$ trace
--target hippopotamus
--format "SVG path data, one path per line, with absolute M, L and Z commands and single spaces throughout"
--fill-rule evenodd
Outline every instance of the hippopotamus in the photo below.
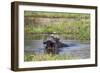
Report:
M 48 41 L 43 42 L 43 44 L 46 44 L 45 49 L 46 53 L 51 54 L 49 53 L 55 54 L 55 52 L 56 44 L 50 40 L 46 40 Z
M 60 39 L 56 37 L 52 36 L 50 36 L 47 40 L 42 43 L 45 44 L 46 44 L 45 49 L 46 53 L 50 54 L 48 53 L 57 54 L 59 53 L 59 48 L 66 47 L 70 46 L 61 42 L 60 43 Z

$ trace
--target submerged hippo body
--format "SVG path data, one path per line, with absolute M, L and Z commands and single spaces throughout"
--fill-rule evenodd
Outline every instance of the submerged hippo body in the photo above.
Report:
M 69 47 L 70 46 L 66 44 L 61 42 L 58 42 L 57 44 L 57 48 Z
M 58 54 L 59 52 L 59 48 L 68 47 L 70 46 L 61 42 L 53 42 L 49 40 L 46 41 L 42 43 L 45 44 L 46 44 L 45 49 L 46 53 Z
M 66 44 L 61 42 L 59 36 L 55 34 L 52 34 L 48 36 L 46 41 L 42 43 L 46 45 L 45 48 L 45 49 L 47 53 L 58 54 L 59 52 L 59 48 L 68 47 L 70 46 Z

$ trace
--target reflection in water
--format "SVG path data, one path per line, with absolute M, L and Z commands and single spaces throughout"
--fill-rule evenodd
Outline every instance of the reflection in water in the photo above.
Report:
M 65 47 L 57 49 L 59 50 L 59 54 L 62 55 L 66 54 L 69 55 L 77 56 L 78 58 L 83 59 L 90 58 L 90 44 L 88 43 L 81 43 L 77 41 L 73 40 L 62 40 L 60 41 L 69 45 L 69 47 Z M 26 52 L 24 53 L 40 54 L 44 54 L 45 49 L 44 51 L 45 44 L 44 46 L 43 44 L 43 40 L 25 40 L 25 41 L 24 45 L 25 44 L 24 48 L 25 47 L 24 51 Z

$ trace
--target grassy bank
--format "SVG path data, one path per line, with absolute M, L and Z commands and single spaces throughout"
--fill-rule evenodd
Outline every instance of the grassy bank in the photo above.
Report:
M 76 57 L 73 55 L 58 55 L 46 54 L 36 54 L 38 55 L 30 54 L 25 54 L 24 57 L 24 61 L 46 61 L 50 60 L 48 61 L 53 60 L 65 60 L 78 59 L 78 57 Z
M 25 23 L 24 29 L 25 35 L 25 39 L 41 39 L 42 34 L 34 34 L 30 36 L 29 34 L 32 33 L 52 33 L 54 32 L 59 33 L 63 33 L 58 35 L 60 36 L 61 34 L 62 36 L 60 37 L 63 37 L 65 39 L 82 40 L 90 40 L 90 16 L 89 14 L 77 13 L 64 13 L 58 12 L 60 13 L 52 12 L 38 12 L 26 11 L 24 17 L 25 15 L 25 20 L 26 18 Z M 47 17 L 48 19 L 48 20 L 46 19 Z M 59 19 L 62 18 L 64 19 Z

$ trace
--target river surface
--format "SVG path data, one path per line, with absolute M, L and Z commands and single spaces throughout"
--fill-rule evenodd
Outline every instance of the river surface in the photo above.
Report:
M 61 40 L 61 42 L 62 42 L 69 45 L 69 47 L 67 47 L 59 48 L 59 55 L 64 55 L 64 54 L 76 56 L 81 59 L 85 59 L 90 58 L 90 44 L 88 43 L 82 43 L 78 41 L 72 40 Z M 43 40 L 25 40 L 24 45 L 24 51 L 25 53 L 38 54 L 44 54 L 45 49 L 44 51 L 45 44 L 44 46 L 43 44 Z

